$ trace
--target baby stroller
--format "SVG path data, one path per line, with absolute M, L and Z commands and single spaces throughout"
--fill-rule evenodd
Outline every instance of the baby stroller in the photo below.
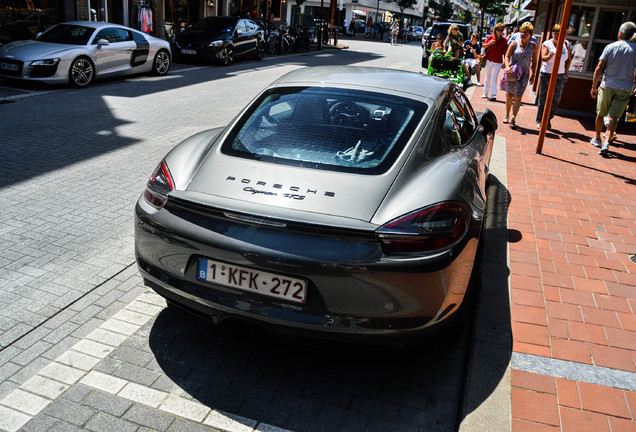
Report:
M 462 60 L 454 57 L 451 52 L 444 53 L 439 50 L 432 50 L 430 53 L 430 59 L 427 73 L 432 76 L 441 77 L 461 85 L 464 91 L 468 86 L 468 78 L 465 73 Z

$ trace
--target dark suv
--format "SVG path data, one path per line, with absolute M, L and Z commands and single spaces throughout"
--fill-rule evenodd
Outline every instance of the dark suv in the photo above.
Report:
M 457 25 L 465 40 L 469 40 L 472 33 L 472 27 L 468 24 L 456 22 L 442 22 L 440 23 L 434 23 L 430 32 L 427 31 L 426 41 L 423 38 L 422 55 L 422 67 L 427 68 L 428 66 L 428 61 L 429 51 L 438 34 L 441 34 L 444 41 L 448 34 L 448 29 L 453 24 Z

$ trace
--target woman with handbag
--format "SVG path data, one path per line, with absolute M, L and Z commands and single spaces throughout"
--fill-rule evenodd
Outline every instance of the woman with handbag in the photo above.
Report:
M 515 125 L 518 112 L 521 105 L 521 100 L 527 86 L 528 82 L 533 83 L 535 78 L 535 74 L 538 55 L 538 46 L 530 40 L 535 27 L 528 23 L 524 23 L 520 28 L 521 40 L 513 41 L 509 46 L 504 61 L 505 72 L 500 83 L 500 88 L 507 93 L 506 100 L 506 115 L 502 123 L 509 123 L 513 126 Z M 512 109 L 512 117 L 509 117 L 511 107 Z
M 507 39 L 502 35 L 505 27 L 503 23 L 497 23 L 492 34 L 487 38 L 483 45 L 485 50 L 486 64 L 484 70 L 485 75 L 484 88 L 482 98 L 486 98 L 492 101 L 496 100 L 498 75 L 502 65 L 504 55 L 508 46 Z
M 541 49 L 541 59 L 543 62 L 540 72 L 540 78 L 537 117 L 536 115 L 537 129 L 539 129 L 543 116 L 548 89 L 556 55 L 558 38 L 560 30 L 560 24 L 555 24 L 552 29 L 552 38 L 543 43 Z M 551 120 L 555 115 L 557 109 L 562 95 L 563 89 L 568 78 L 568 72 L 571 60 L 569 45 L 569 41 L 565 40 L 562 49 L 559 64 L 558 74 L 548 121 L 548 128 L 551 128 Z

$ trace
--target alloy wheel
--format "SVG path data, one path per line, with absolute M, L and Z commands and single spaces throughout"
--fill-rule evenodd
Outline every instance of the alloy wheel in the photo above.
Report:
M 164 50 L 160 50 L 156 55 L 155 58 L 153 72 L 156 75 L 166 75 L 170 67 L 170 56 L 168 52 Z
M 221 53 L 221 57 L 220 59 L 222 64 L 225 65 L 230 65 L 234 60 L 234 54 L 233 49 L 231 46 L 228 46 L 224 47 Z
M 73 62 L 71 66 L 70 73 L 71 83 L 78 87 L 84 87 L 88 85 L 92 82 L 94 75 L 94 69 L 91 61 L 84 57 L 80 57 Z

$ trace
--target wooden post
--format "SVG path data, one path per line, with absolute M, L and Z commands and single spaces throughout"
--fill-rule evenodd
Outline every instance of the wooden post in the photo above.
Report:
M 572 0 L 565 0 L 565 4 L 561 21 L 561 29 L 559 33 L 559 37 L 557 43 L 557 48 L 545 103 L 540 129 L 538 141 L 536 149 L 536 153 L 541 154 L 548 124 L 554 92 L 558 76 L 558 71 L 563 47 L 569 21 Z

